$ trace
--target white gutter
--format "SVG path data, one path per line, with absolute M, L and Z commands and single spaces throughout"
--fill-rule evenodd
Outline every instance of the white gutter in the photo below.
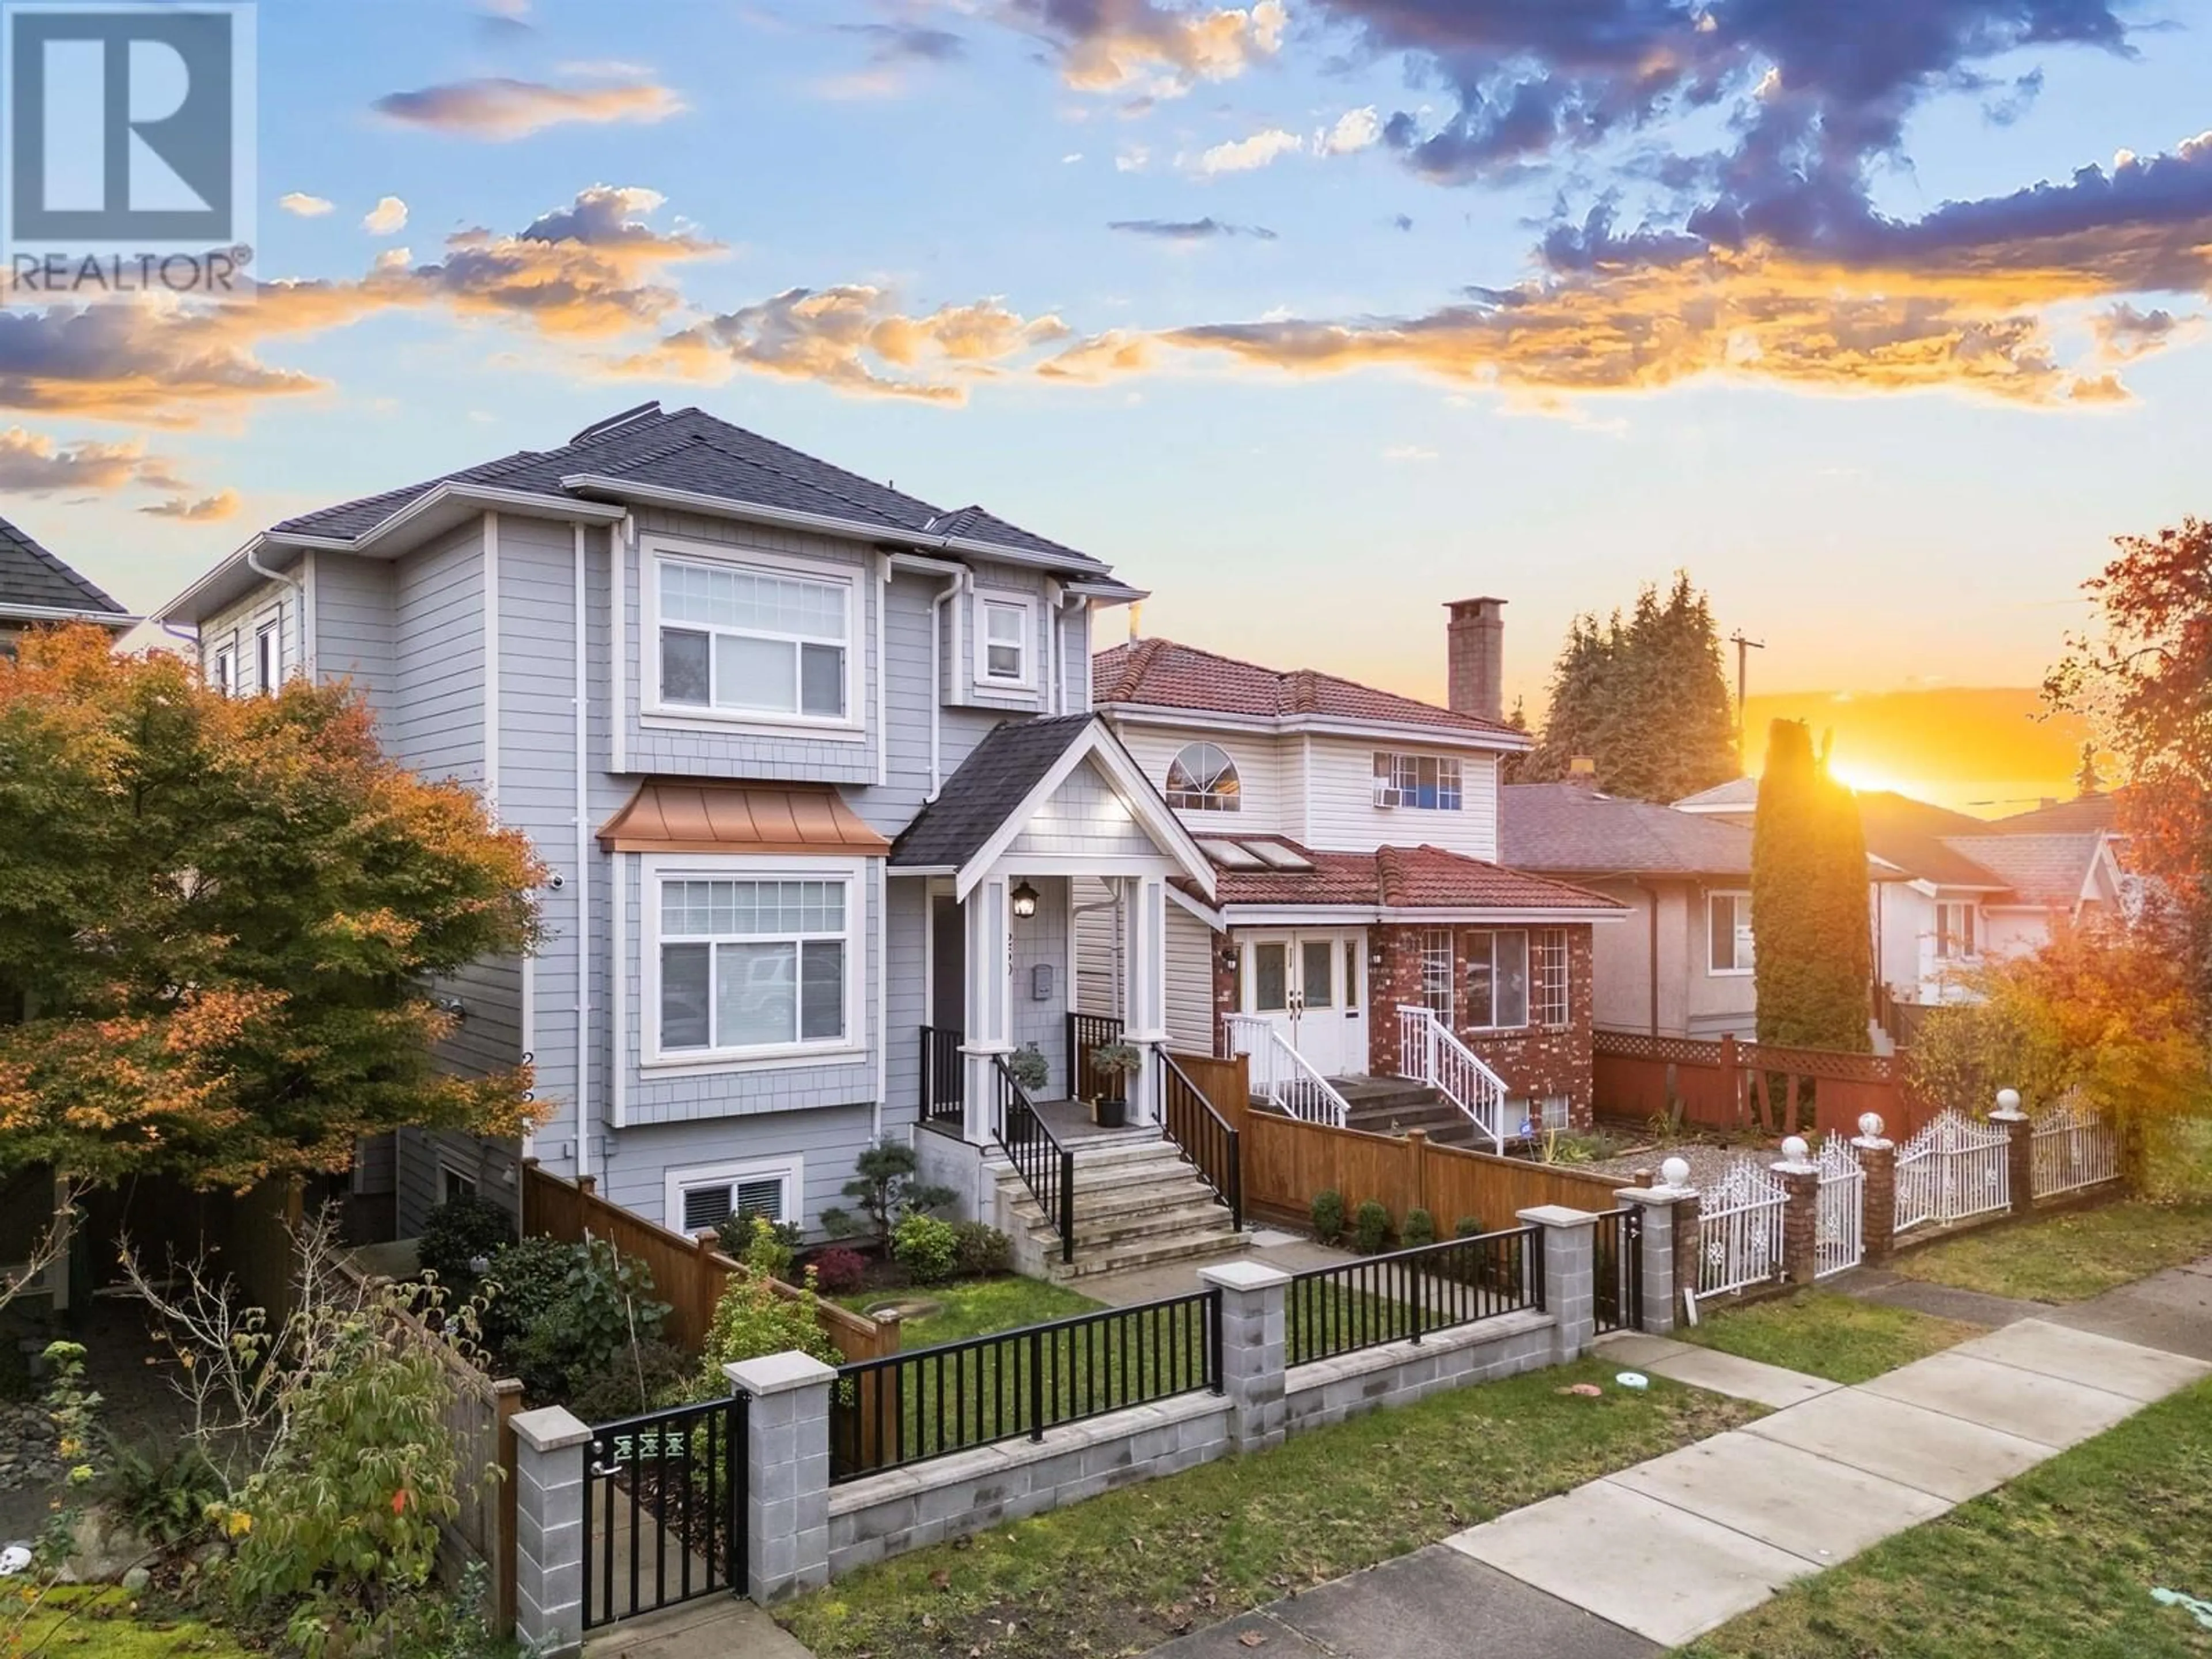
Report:
M 590 904 L 591 848 L 586 769 L 588 724 L 586 551 L 585 526 L 580 522 L 574 526 L 574 696 L 575 884 L 577 974 L 575 1089 L 577 1138 L 574 1170 L 579 1178 L 590 1173 L 590 1099 L 592 924 Z
M 45 606 L 0 601 L 0 619 L 35 622 L 88 622 L 126 630 L 147 618 L 115 612 Z
M 1202 726 L 1260 733 L 1307 733 L 1365 738 L 1383 736 L 1416 744 L 1494 751 L 1519 751 L 1534 748 L 1534 738 L 1506 728 L 1494 732 L 1389 721 L 1296 715 L 1285 717 L 1240 715 L 1222 711 L 1115 702 L 1109 706 L 1114 718 L 1134 725 L 1191 727 Z
M 281 582 L 294 590 L 295 622 L 300 629 L 300 650 L 296 660 L 304 670 L 307 659 L 307 641 L 305 610 L 306 596 L 305 583 L 297 578 L 270 568 L 259 562 L 258 545 L 250 543 L 245 551 L 245 561 L 249 570 L 266 580 Z
M 499 807 L 501 716 L 499 690 L 501 665 L 499 598 L 499 523 L 497 513 L 487 511 L 483 517 L 483 587 L 484 679 L 483 709 L 483 795 L 495 819 Z
M 611 770 L 618 775 L 628 771 L 627 653 L 627 584 L 629 567 L 636 544 L 635 519 L 625 513 L 620 522 L 619 537 L 611 537 L 610 638 L 612 655 L 611 728 Z M 642 672 L 642 617 L 641 628 L 641 676 Z
M 874 562 L 878 580 L 874 592 L 873 670 L 875 679 L 875 707 L 876 784 L 879 788 L 887 785 L 888 777 L 886 620 L 891 577 L 890 556 L 878 552 Z

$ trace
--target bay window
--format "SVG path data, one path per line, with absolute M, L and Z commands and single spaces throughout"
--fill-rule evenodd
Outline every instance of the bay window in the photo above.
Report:
M 858 938 L 854 879 L 848 874 L 823 878 L 726 878 L 684 873 L 660 876 L 650 902 L 657 928 L 657 1027 L 653 1056 L 665 1060 L 793 1054 L 849 1048 L 854 1031 L 853 981 Z
M 663 556 L 654 561 L 658 613 L 658 702 L 667 711 L 752 716 L 788 723 L 845 723 L 849 717 L 853 584 L 847 579 L 817 579 L 774 568 L 714 563 Z

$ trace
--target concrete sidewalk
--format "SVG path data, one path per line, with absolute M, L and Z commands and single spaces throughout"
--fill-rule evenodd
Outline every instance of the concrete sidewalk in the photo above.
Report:
M 1755 1606 L 1781 1588 L 1979 1495 L 2209 1373 L 2201 1359 L 2031 1318 L 1852 1388 L 1664 1339 L 1626 1335 L 1600 1345 L 1601 1354 L 1620 1364 L 1777 1407 L 1759 1420 L 1467 1530 L 1431 1548 L 1155 1649 L 1156 1659 L 1231 1659 L 1253 1649 L 1334 1659 L 1413 1659 L 1493 1650 L 1532 1659 L 1627 1659 L 1682 1644 Z

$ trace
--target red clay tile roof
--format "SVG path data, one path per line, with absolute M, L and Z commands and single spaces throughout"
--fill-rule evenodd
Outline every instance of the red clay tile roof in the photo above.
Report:
M 1125 703 L 1276 719 L 1317 717 L 1431 727 L 1471 735 L 1504 735 L 1521 743 L 1526 738 L 1515 728 L 1311 670 L 1276 671 L 1163 639 L 1152 638 L 1127 643 L 1097 654 L 1093 662 L 1093 701 L 1097 706 Z
M 1216 870 L 1217 903 L 1224 907 L 1244 905 L 1336 905 L 1391 909 L 1450 908 L 1601 910 L 1626 908 L 1610 897 L 1566 883 L 1515 871 L 1431 846 L 1384 848 L 1371 854 L 1310 850 L 1285 837 L 1239 836 L 1237 841 L 1267 840 L 1293 849 L 1315 865 L 1313 872 Z M 1210 837 L 1199 836 L 1201 848 Z

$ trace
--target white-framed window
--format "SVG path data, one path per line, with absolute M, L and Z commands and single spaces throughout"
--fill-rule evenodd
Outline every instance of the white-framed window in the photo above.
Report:
M 756 555 L 740 561 L 656 550 L 649 561 L 655 639 L 647 653 L 657 713 L 783 725 L 844 726 L 854 723 L 856 653 L 853 647 L 856 586 L 851 571 Z
M 215 687 L 223 696 L 235 696 L 238 691 L 237 677 L 237 654 L 234 647 L 225 647 L 214 654 L 211 679 Z
M 793 1158 L 729 1164 L 668 1170 L 665 1178 L 665 1225 L 689 1236 L 714 1230 L 732 1214 L 755 1214 L 775 1222 L 795 1222 L 801 1219 L 802 1159 Z
M 1751 895 L 1746 890 L 1724 890 L 1708 893 L 1708 971 L 1711 975 L 1748 975 L 1753 971 L 1754 959 Z
M 452 1165 L 441 1164 L 439 1172 L 439 1201 L 443 1204 L 457 1199 L 476 1199 L 478 1191 L 477 1180 Z
M 1425 929 L 1421 938 L 1421 985 L 1423 1003 L 1449 1027 L 1453 1020 L 1455 1006 L 1453 936 L 1449 929 Z
M 835 1054 L 860 1046 L 862 867 L 854 860 L 809 860 L 799 865 L 733 860 L 648 866 L 644 902 L 647 914 L 648 1061 L 665 1065 Z
M 280 668 L 278 623 L 273 620 L 256 629 L 253 643 L 257 690 L 263 695 L 272 695 L 278 688 Z
M 1936 903 L 1936 955 L 1939 960 L 1970 960 L 1978 954 L 1977 907 L 1972 901 L 1948 901 Z
M 1208 811 L 1236 811 L 1241 810 L 1240 779 L 1235 762 L 1223 748 L 1209 741 L 1188 744 L 1170 760 L 1165 775 L 1164 793 L 1170 808 Z
M 1475 930 L 1467 934 L 1468 986 L 1465 1024 L 1468 1028 L 1498 1030 L 1523 1028 L 1530 1023 L 1529 935 L 1525 930 Z
M 1460 811 L 1463 800 L 1461 764 L 1457 758 L 1377 751 L 1373 756 L 1374 803 L 1377 807 Z
M 1564 928 L 1537 929 L 1530 934 L 1530 1024 L 1547 1028 L 1563 1027 L 1570 1022 L 1569 966 L 1570 960 L 1568 934 Z
M 1032 600 L 1020 595 L 978 597 L 975 611 L 975 678 L 979 685 L 1027 690 L 1035 684 L 1034 653 L 1035 615 Z

